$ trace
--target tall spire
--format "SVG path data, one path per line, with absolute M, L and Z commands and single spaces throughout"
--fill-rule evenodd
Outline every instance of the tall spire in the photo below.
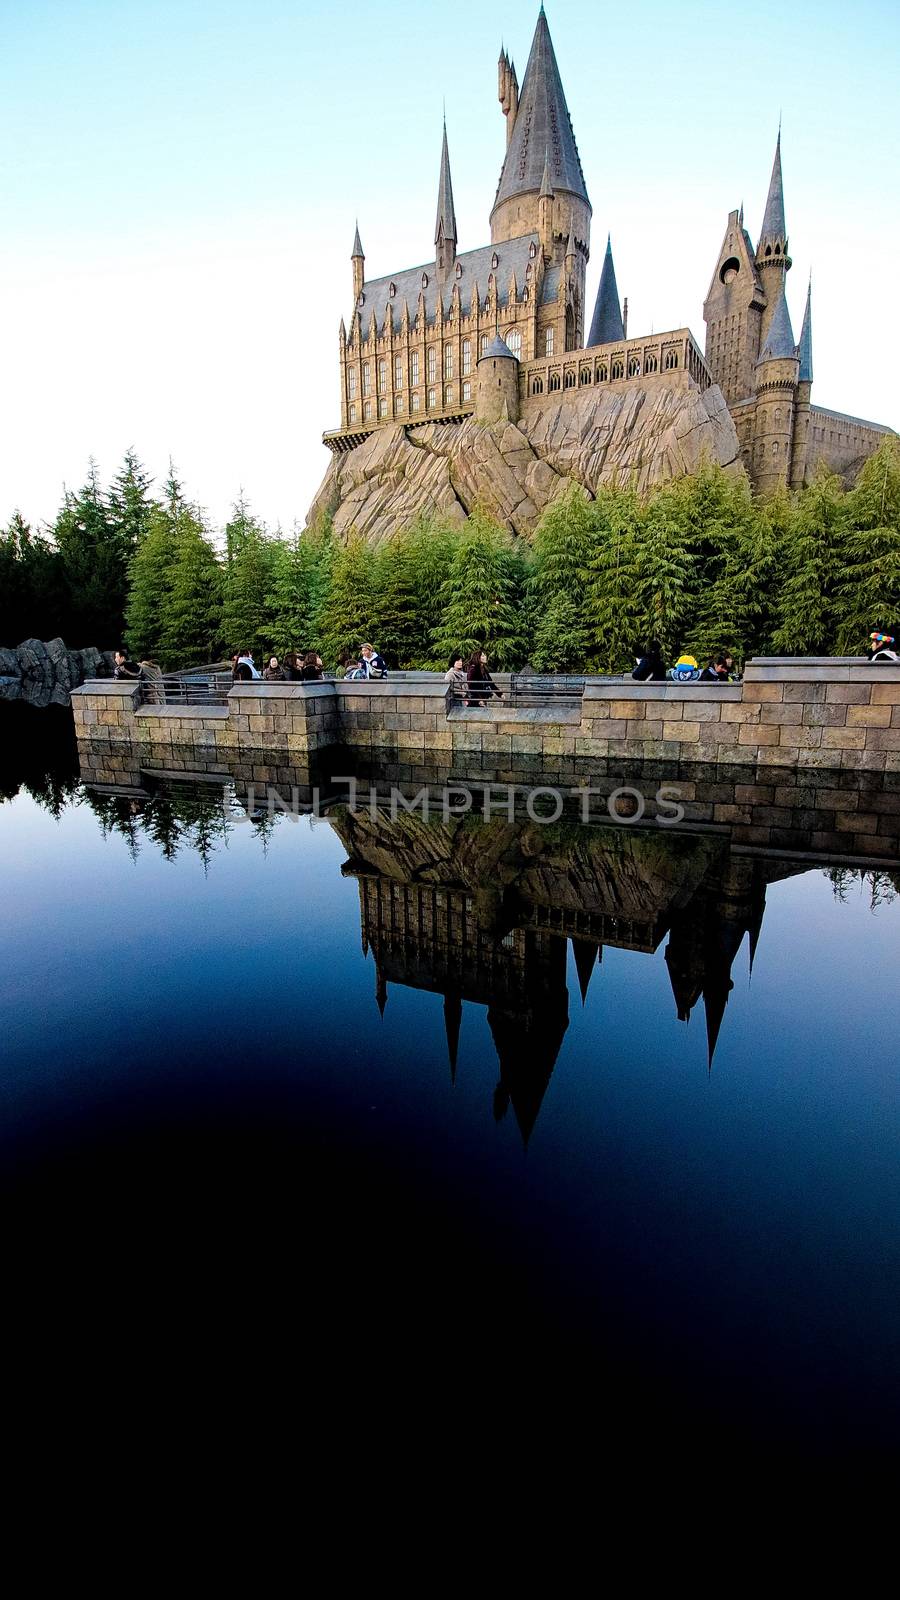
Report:
M 767 360 L 794 358 L 797 353 L 786 296 L 782 290 L 772 316 L 764 346 L 759 358 L 759 364 Z
M 538 18 L 519 99 L 516 117 L 500 178 L 494 208 L 515 195 L 540 192 L 546 151 L 551 151 L 549 176 L 556 191 L 564 190 L 576 195 L 589 205 L 584 176 L 543 5 Z
M 798 350 L 800 363 L 799 376 L 799 381 L 812 383 L 813 377 L 812 341 L 811 328 L 811 274 L 810 277 Z
M 611 241 L 608 236 L 607 244 L 594 311 L 587 343 L 588 347 L 625 340 L 625 336 L 611 248 Z
M 355 229 L 355 233 L 351 259 L 365 259 L 357 222 Z
M 779 125 L 775 154 L 767 199 L 757 253 L 763 254 L 767 246 L 773 249 L 776 243 L 780 245 L 781 253 L 786 255 L 787 249 L 781 154 L 781 130 Z
M 550 176 L 550 166 L 549 147 L 545 147 L 545 156 L 543 174 L 539 194 L 542 199 L 553 198 L 554 193 Z
M 443 241 L 457 243 L 457 228 L 454 207 L 447 138 L 446 119 L 444 119 L 435 236 L 436 247 Z

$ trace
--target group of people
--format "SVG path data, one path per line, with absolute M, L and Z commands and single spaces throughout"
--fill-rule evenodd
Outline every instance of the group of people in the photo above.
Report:
M 455 652 L 450 660 L 443 679 L 465 698 L 465 705 L 470 706 L 480 706 L 493 697 L 502 698 L 502 693 L 495 684 L 488 669 L 488 656 L 484 650 L 476 649 L 466 660 L 462 652 Z
M 273 654 L 261 671 L 257 668 L 250 650 L 236 651 L 232 658 L 232 682 L 257 680 L 294 682 L 322 680 L 326 674 L 322 657 L 314 650 L 303 652 L 288 651 L 280 659 Z M 362 646 L 357 658 L 346 652 L 340 656 L 335 676 L 360 681 L 387 677 L 387 669 L 383 658 L 370 643 Z
M 632 678 L 637 681 L 663 681 L 670 679 L 677 681 L 696 681 L 721 684 L 734 682 L 737 678 L 733 657 L 727 650 L 708 657 L 706 666 L 701 669 L 695 657 L 687 654 L 681 655 L 672 667 L 667 670 L 659 641 L 653 640 L 636 654 Z

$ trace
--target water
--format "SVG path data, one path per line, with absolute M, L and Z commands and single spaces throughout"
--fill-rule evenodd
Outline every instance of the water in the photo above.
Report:
M 4 1020 L 0 1157 L 22 1284 L 70 1284 L 88 1344 L 113 1322 L 133 1350 L 169 1348 L 171 1331 L 199 1357 L 233 1342 L 257 1372 L 283 1368 L 356 1407 L 388 1396 L 395 1421 L 439 1406 L 455 1389 L 482 1419 L 506 1412 L 535 1429 L 575 1414 L 617 1441 L 665 1437 L 808 1454 L 887 1452 L 896 1430 L 900 1101 L 898 1085 L 896 873 L 806 867 L 795 859 L 734 851 L 713 833 L 424 821 L 339 811 L 330 819 L 246 817 L 233 787 L 146 778 L 139 797 L 97 793 L 79 784 L 65 719 L 35 723 L 16 718 L 0 775 L 0 872 L 4 888 L 0 998 Z

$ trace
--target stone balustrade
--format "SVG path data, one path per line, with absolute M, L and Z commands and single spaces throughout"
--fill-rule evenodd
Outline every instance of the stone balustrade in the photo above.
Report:
M 571 764 L 572 774 L 599 758 L 784 768 L 900 772 L 900 665 L 871 665 L 861 659 L 762 659 L 750 662 L 739 685 L 636 683 L 629 679 L 587 679 L 579 705 L 518 706 L 500 698 L 480 707 L 449 705 L 442 676 L 422 673 L 370 683 L 328 682 L 310 684 L 240 683 L 230 691 L 227 706 L 141 705 L 138 688 L 131 682 L 93 681 L 72 692 L 72 707 L 79 739 L 131 743 L 153 753 L 187 744 L 226 751 L 272 749 L 307 758 L 333 747 L 397 752 L 420 762 L 429 754 L 442 760 L 477 754 L 503 768 L 508 757 Z

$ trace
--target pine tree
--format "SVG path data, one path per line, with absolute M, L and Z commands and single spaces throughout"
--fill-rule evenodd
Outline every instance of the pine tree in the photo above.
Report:
M 684 647 L 703 660 L 725 648 L 741 659 L 757 638 L 765 608 L 760 588 L 766 581 L 765 544 L 761 537 L 760 520 L 745 475 L 728 474 L 718 465 L 704 461 L 696 474 L 674 483 L 667 492 L 685 545 L 693 557 L 694 584 L 686 598 Z
M 592 508 L 584 489 L 573 483 L 565 494 L 550 505 L 541 518 L 534 540 L 534 567 L 528 585 L 533 623 L 531 659 L 538 671 L 571 671 L 582 668 L 591 651 L 593 639 L 585 597 L 589 567 L 594 550 L 594 532 Z
M 613 484 L 599 487 L 591 510 L 592 532 L 592 551 L 589 559 L 585 599 L 586 618 L 591 642 L 588 664 L 608 673 L 618 673 L 633 664 L 635 652 L 640 642 L 641 625 L 636 602 L 636 559 L 642 521 L 642 510 L 634 488 Z
M 664 656 L 671 655 L 680 647 L 687 617 L 695 563 L 684 535 L 677 488 L 665 484 L 647 506 L 635 552 L 633 597 L 642 639 L 648 641 L 655 639 L 660 642 Z
M 126 637 L 128 649 L 136 659 L 159 659 L 163 653 L 163 640 L 168 623 L 172 578 L 176 555 L 177 535 L 177 515 L 173 517 L 168 507 L 157 506 L 153 510 L 131 565 L 130 574 L 131 580 L 126 612 Z
M 289 541 L 273 540 L 270 550 L 270 584 L 267 602 L 275 650 L 281 655 L 289 650 L 302 651 L 320 647 L 320 617 L 329 586 L 334 541 L 328 520 L 313 528 L 295 532 Z
M 868 646 L 870 632 L 900 627 L 900 440 L 889 436 L 864 465 L 847 502 L 851 526 L 846 539 L 843 569 L 835 590 L 835 609 L 838 626 L 836 641 L 837 653 L 856 653 Z
M 345 544 L 337 546 L 332 563 L 329 588 L 320 616 L 321 652 L 328 665 L 336 663 L 341 652 L 357 654 L 363 641 L 377 643 L 373 638 L 374 561 L 372 549 L 360 535 L 352 532 Z
M 522 562 L 511 550 L 509 538 L 481 507 L 474 509 L 455 547 L 447 579 L 441 589 L 442 618 L 432 637 L 438 659 L 459 651 L 465 656 L 482 647 L 500 669 L 520 665 L 527 648 L 523 633 L 521 610 Z
M 846 556 L 848 521 L 847 499 L 839 478 L 822 465 L 813 479 L 797 496 L 788 535 L 777 556 L 781 582 L 776 602 L 776 625 L 773 642 L 776 652 L 791 655 L 820 655 L 834 650 L 837 628 L 835 593 Z
M 130 562 L 148 529 L 155 505 L 148 491 L 152 480 L 147 473 L 133 448 L 129 447 L 126 451 L 121 469 L 113 480 L 108 493 L 109 513 L 120 538 L 126 562 Z
M 97 463 L 91 458 L 87 480 L 78 496 L 67 492 L 52 532 L 61 556 L 70 596 L 72 636 L 66 642 L 73 648 L 94 644 L 106 649 L 118 643 L 122 633 L 128 588 L 128 554 L 100 484 Z
M 272 542 L 267 538 L 264 526 L 252 515 L 242 493 L 233 508 L 232 518 L 226 526 L 226 558 L 222 631 L 231 650 L 250 648 L 258 658 L 271 651 L 273 636 L 273 620 L 270 602 L 273 580 Z
M 454 535 L 446 524 L 422 519 L 403 531 L 376 553 L 373 565 L 373 629 L 382 652 L 390 662 L 402 667 L 426 664 L 432 656 L 431 636 L 440 619 L 440 591 L 448 576 L 452 555 Z
M 223 580 L 218 558 L 197 512 L 185 509 L 178 514 L 175 523 L 174 556 L 166 605 L 166 612 L 160 647 L 163 665 L 173 669 L 212 662 L 220 648 L 222 632 Z

